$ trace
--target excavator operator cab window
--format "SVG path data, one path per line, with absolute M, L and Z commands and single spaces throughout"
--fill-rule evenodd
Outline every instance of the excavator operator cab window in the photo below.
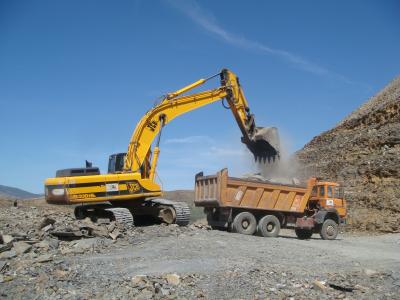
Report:
M 320 186 L 319 189 L 319 197 L 325 197 L 325 186 Z
M 109 174 L 113 173 L 120 172 L 123 170 L 124 164 L 124 158 L 125 160 L 126 153 L 117 153 L 119 154 L 114 154 L 110 155 L 109 160 L 108 168 L 108 172 Z

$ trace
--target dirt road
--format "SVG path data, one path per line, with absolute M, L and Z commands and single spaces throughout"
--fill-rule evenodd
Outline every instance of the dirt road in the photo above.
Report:
M 153 228 L 145 228 L 147 239 L 134 245 L 127 245 L 125 249 L 111 251 L 97 255 L 87 255 L 74 261 L 86 269 L 81 279 L 88 280 L 96 273 L 98 279 L 117 278 L 129 278 L 138 274 L 157 275 L 168 273 L 200 275 L 196 284 L 208 299 L 239 298 L 245 299 L 260 296 L 278 297 L 310 296 L 314 294 L 306 292 L 296 295 L 303 286 L 312 285 L 315 280 L 330 282 L 341 281 L 340 286 L 353 287 L 358 284 L 365 288 L 364 293 L 366 297 L 390 297 L 390 292 L 385 296 L 384 292 L 391 291 L 394 299 L 400 290 L 400 234 L 392 235 L 358 237 L 343 235 L 337 241 L 324 241 L 317 236 L 310 240 L 297 240 L 290 231 L 284 232 L 280 238 L 265 238 L 235 234 L 225 232 L 200 230 L 162 236 L 152 236 Z M 376 280 L 383 275 L 382 290 Z M 352 297 L 351 293 L 347 293 L 346 297 Z M 318 291 L 314 296 L 321 297 Z M 268 280 L 262 277 L 267 275 Z

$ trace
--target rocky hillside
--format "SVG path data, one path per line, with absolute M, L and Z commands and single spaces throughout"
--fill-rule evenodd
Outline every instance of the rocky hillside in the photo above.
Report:
M 400 77 L 398 77 L 376 95 L 342 121 L 334 128 L 314 138 L 301 150 L 297 154 L 300 161 L 304 165 L 305 174 L 312 174 L 343 183 L 346 188 L 346 196 L 349 202 L 350 216 L 349 220 L 354 228 L 364 230 L 388 232 L 400 232 Z

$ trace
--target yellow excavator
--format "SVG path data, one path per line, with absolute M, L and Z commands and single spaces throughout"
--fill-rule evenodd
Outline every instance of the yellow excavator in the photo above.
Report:
M 160 152 L 159 145 L 163 127 L 177 117 L 188 112 L 220 100 L 226 109 L 230 109 L 242 133 L 242 141 L 254 155 L 256 160 L 266 163 L 279 158 L 279 139 L 277 129 L 273 127 L 256 127 L 254 116 L 250 110 L 237 76 L 225 68 L 221 72 L 205 79 L 201 79 L 179 90 L 168 94 L 141 118 L 130 140 L 127 153 L 110 154 L 107 174 L 101 174 L 98 168 L 86 161 L 86 167 L 58 170 L 54 178 L 45 179 L 45 197 L 47 202 L 52 204 L 75 205 L 75 218 L 82 219 L 88 217 L 93 219 L 102 218 L 108 218 L 122 224 L 130 226 L 134 224 L 134 218 L 153 218 L 159 221 L 171 224 L 188 225 L 190 216 L 190 209 L 186 203 L 161 198 L 162 192 L 159 184 L 155 180 L 157 162 Z M 220 76 L 220 87 L 188 95 L 187 92 L 202 85 L 213 78 Z

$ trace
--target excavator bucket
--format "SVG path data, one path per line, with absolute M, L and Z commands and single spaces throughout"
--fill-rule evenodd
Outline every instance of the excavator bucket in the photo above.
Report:
M 280 144 L 279 135 L 276 127 L 256 127 L 252 135 L 250 136 L 248 141 L 243 141 L 251 152 L 252 152 L 256 161 L 264 163 L 274 161 L 280 156 Z

